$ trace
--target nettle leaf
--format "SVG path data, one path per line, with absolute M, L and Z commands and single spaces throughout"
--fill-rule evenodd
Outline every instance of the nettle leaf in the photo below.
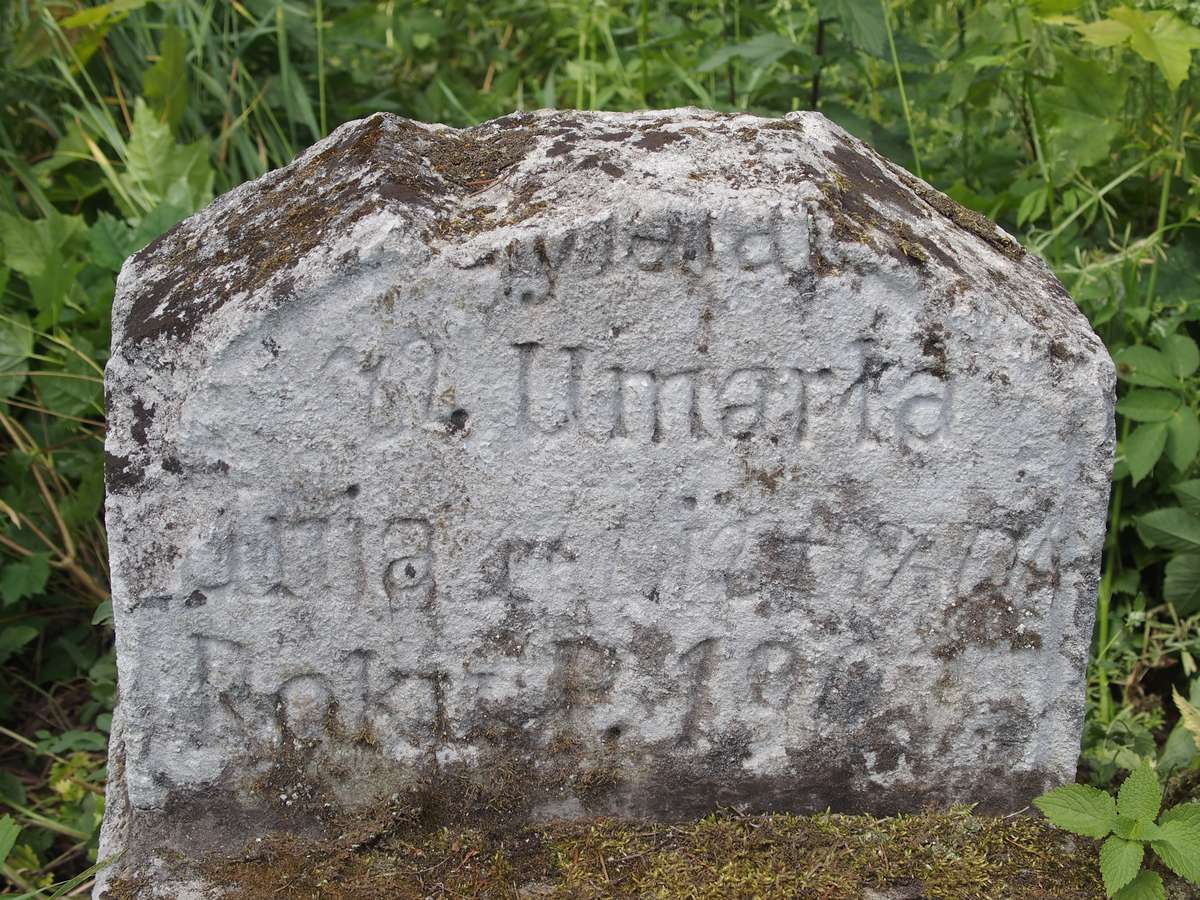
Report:
M 1198 756 L 1198 751 L 1191 735 L 1182 726 L 1182 722 L 1177 722 L 1164 743 L 1158 757 L 1157 765 L 1160 772 L 1169 775 L 1190 765 Z
M 1105 837 L 1112 832 L 1117 816 L 1117 804 L 1108 793 L 1087 785 L 1072 784 L 1056 788 L 1034 799 L 1033 803 L 1055 826 L 1079 835 L 1097 838 Z
M 1179 616 L 1188 616 L 1200 609 L 1200 554 L 1186 553 L 1175 556 L 1169 560 L 1166 566 L 1163 590 L 1165 599 L 1172 604 Z
M 1074 27 L 1084 40 L 1094 46 L 1105 48 L 1120 46 L 1128 40 L 1132 32 L 1131 28 L 1122 22 L 1109 18 L 1089 23 L 1078 23 Z
M 1167 357 L 1159 351 L 1151 347 L 1143 345 L 1136 345 L 1123 348 L 1114 355 L 1118 377 L 1135 385 L 1153 387 L 1182 388 L 1174 372 Z
M 1187 76 L 1192 49 L 1200 48 L 1200 29 L 1191 26 L 1174 13 L 1166 10 L 1150 11 L 1137 10 L 1126 7 L 1116 7 L 1109 11 L 1108 17 L 1130 28 L 1129 46 L 1142 57 L 1159 68 L 1171 89 L 1175 91 Z
M 1165 889 L 1161 878 L 1157 873 L 1144 870 L 1139 873 L 1135 879 L 1115 894 L 1111 900 L 1165 900 Z
M 877 58 L 884 58 L 888 51 L 887 36 L 881 4 L 872 0 L 820 0 L 818 5 L 819 15 L 823 18 L 837 18 L 847 38 L 854 46 Z
M 1187 406 L 1183 406 L 1175 412 L 1167 424 L 1166 454 L 1177 470 L 1185 473 L 1200 452 L 1200 422 L 1194 410 Z
M 0 865 L 7 861 L 17 838 L 21 832 L 21 828 L 10 815 L 4 815 L 0 820 Z
M 1135 569 L 1126 569 L 1114 578 L 1112 585 L 1112 590 L 1114 594 L 1123 594 L 1131 596 L 1136 596 L 1140 586 L 1140 572 Z
M 1152 842 L 1151 846 L 1156 855 L 1174 872 L 1183 878 L 1194 883 L 1200 883 L 1200 827 L 1182 819 L 1169 822 L 1161 827 L 1159 839 Z
M 1133 771 L 1125 780 L 1118 793 L 1117 807 L 1119 814 L 1136 820 L 1151 821 L 1158 815 L 1162 800 L 1162 794 L 1157 775 L 1151 766 L 1144 764 Z
M 17 651 L 38 637 L 39 630 L 31 626 L 9 626 L 0 631 L 0 664 L 4 663 Z
M 1165 449 L 1168 436 L 1168 426 L 1163 423 L 1147 423 L 1139 426 L 1128 435 L 1123 443 L 1124 456 L 1129 468 L 1131 477 L 1135 485 L 1145 478 L 1153 469 Z
M 7 606 L 43 591 L 49 574 L 49 553 L 35 553 L 19 561 L 9 562 L 0 571 L 0 600 Z
M 702 73 L 712 71 L 725 65 L 735 58 L 743 59 L 752 66 L 766 66 L 778 61 L 786 55 L 799 49 L 799 45 L 785 36 L 772 32 L 765 32 L 743 43 L 721 48 L 698 65 L 695 70 Z
M 1172 489 L 1185 510 L 1196 515 L 1200 515 L 1200 480 L 1189 480 L 1175 484 Z
M 1158 826 L 1151 820 L 1147 818 L 1134 818 L 1124 815 L 1118 815 L 1112 832 L 1117 836 L 1127 840 L 1138 840 L 1143 841 L 1157 839 L 1159 832 Z M 1135 770 L 1144 764 L 1145 760 L 1139 757 L 1131 768 Z M 1152 742 L 1148 752 L 1153 753 L 1154 748 Z
M 1191 337 L 1175 333 L 1165 340 L 1163 350 L 1167 357 L 1175 374 L 1182 378 L 1194 374 L 1200 366 L 1200 349 Z
M 1179 408 L 1182 402 L 1179 395 L 1169 391 L 1157 389 L 1135 389 L 1126 394 L 1116 405 L 1116 410 L 1131 420 L 1139 422 L 1167 422 Z
M 1099 856 L 1101 872 L 1107 896 L 1111 897 L 1119 890 L 1134 879 L 1141 867 L 1144 853 L 1144 845 L 1137 841 L 1129 841 L 1113 835 L 1106 840 L 1101 847 Z
M 1200 828 L 1200 802 L 1180 804 L 1169 809 L 1163 813 L 1160 819 L 1160 826 L 1165 826 L 1169 823 L 1177 821 L 1185 821 L 1195 828 Z
M 1136 517 L 1135 521 L 1138 532 L 1144 542 L 1150 546 L 1163 548 L 1181 552 L 1200 552 L 1200 518 L 1192 515 L 1177 506 L 1158 510 Z
M 1118 72 L 1109 72 L 1099 61 L 1082 59 L 1077 53 L 1062 52 L 1054 56 L 1062 83 L 1040 89 L 1041 107 L 1049 121 L 1046 131 L 1047 140 L 1057 155 L 1056 164 L 1065 166 L 1064 174 L 1094 165 L 1105 159 L 1114 140 L 1120 133 L 1121 125 L 1111 114 L 1112 109 L 1123 108 L 1128 81 Z
M 9 375 L 4 373 L 29 371 L 29 360 L 34 348 L 33 333 L 29 321 L 23 314 L 15 313 L 0 319 L 0 400 L 4 400 L 15 395 L 25 382 L 26 375 Z

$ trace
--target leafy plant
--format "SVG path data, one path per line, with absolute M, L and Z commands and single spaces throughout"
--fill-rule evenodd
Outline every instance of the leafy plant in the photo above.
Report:
M 1180 804 L 1159 814 L 1162 803 L 1162 791 L 1154 769 L 1143 763 L 1123 781 L 1116 801 L 1109 793 L 1087 785 L 1073 784 L 1054 789 L 1035 799 L 1034 804 L 1054 825 L 1079 835 L 1104 840 L 1100 850 L 1100 869 L 1107 896 L 1116 900 L 1161 900 L 1166 897 L 1162 878 L 1157 872 L 1142 869 L 1146 846 L 1172 871 L 1192 884 L 1200 884 L 1200 803 Z

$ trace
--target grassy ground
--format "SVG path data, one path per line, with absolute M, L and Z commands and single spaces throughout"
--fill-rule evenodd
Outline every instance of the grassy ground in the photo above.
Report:
M 206 875 L 240 900 L 447 897 L 464 898 L 571 897 L 710 898 L 923 898 L 952 900 L 995 900 L 999 898 L 1047 898 L 1083 900 L 1102 896 L 1095 841 L 1073 838 L 1027 816 L 996 818 L 971 815 L 968 808 L 884 819 L 826 814 L 806 817 L 717 815 L 683 825 L 624 823 L 608 820 L 499 833 L 474 830 L 350 832 L 330 844 L 293 839 L 259 843 L 242 859 L 206 867 Z M 117 894 L 135 898 L 138 885 L 126 884 Z

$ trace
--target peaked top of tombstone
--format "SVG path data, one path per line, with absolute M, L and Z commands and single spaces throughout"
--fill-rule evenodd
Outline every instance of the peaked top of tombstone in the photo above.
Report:
M 231 324 L 220 324 L 230 313 L 248 315 L 287 304 L 357 266 L 378 264 L 395 252 L 415 263 L 451 251 L 464 269 L 532 230 L 568 224 L 610 209 L 667 201 L 719 208 L 731 202 L 769 205 L 784 198 L 809 204 L 818 238 L 812 265 L 818 275 L 849 275 L 868 269 L 888 268 L 921 283 L 927 295 L 1001 305 L 1045 331 L 1064 355 L 1101 345 L 1065 291 L 1043 263 L 985 217 L 958 204 L 898 167 L 816 112 L 796 112 L 778 120 L 685 108 L 634 113 L 541 111 L 514 114 L 466 129 L 424 124 L 383 112 L 343 125 L 288 165 L 234 189 L 132 257 L 121 274 L 114 314 L 114 345 L 128 358 L 148 353 L 158 362 L 182 363 Z

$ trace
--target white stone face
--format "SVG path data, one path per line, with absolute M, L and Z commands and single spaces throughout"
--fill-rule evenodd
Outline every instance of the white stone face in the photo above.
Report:
M 725 802 L 752 809 L 896 811 L 933 800 L 1012 810 L 1074 772 L 1112 448 L 1112 365 L 1102 345 L 1049 272 L 996 229 L 891 166 L 818 115 L 797 113 L 784 122 L 683 110 L 666 113 L 517 115 L 464 133 L 383 116 L 348 124 L 287 168 L 230 193 L 125 266 L 114 311 L 108 510 L 121 688 L 105 842 L 132 872 L 163 848 L 232 850 L 272 827 L 309 832 L 399 793 L 457 816 L 693 815 Z

